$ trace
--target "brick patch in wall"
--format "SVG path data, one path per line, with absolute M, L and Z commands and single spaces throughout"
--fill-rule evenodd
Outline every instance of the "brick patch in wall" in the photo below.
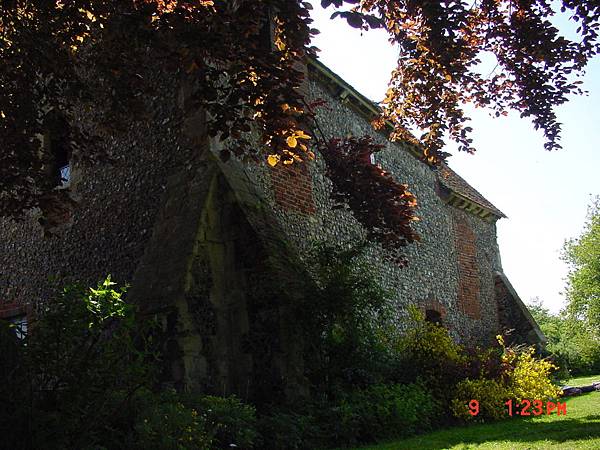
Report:
M 12 302 L 8 302 L 6 303 L 0 303 L 0 319 L 6 319 L 22 315 L 27 313 L 27 308 L 22 305 Z
M 459 278 L 458 289 L 458 302 L 460 310 L 473 319 L 481 319 L 480 291 L 480 277 L 476 254 L 476 239 L 472 227 L 466 219 L 454 215 L 453 221 Z
M 438 301 L 433 295 L 429 295 L 421 304 L 421 308 L 425 316 L 425 320 L 435 322 L 449 329 L 451 328 L 451 324 L 446 323 L 446 318 L 447 314 L 445 306 Z
M 312 179 L 308 168 L 307 163 L 299 164 L 285 165 L 280 163 L 270 170 L 271 181 L 275 196 L 276 203 L 282 208 L 310 215 L 315 214 L 316 208 L 313 196 L 313 190 Z
M 440 303 L 437 299 L 430 295 L 421 305 L 423 311 L 433 310 L 439 313 L 442 319 L 445 319 L 447 313 L 444 305 Z

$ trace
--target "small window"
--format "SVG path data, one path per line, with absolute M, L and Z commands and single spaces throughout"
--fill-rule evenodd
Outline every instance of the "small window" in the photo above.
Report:
M 71 173 L 71 169 L 70 164 L 68 164 L 61 167 L 60 168 L 61 185 L 63 186 L 67 185 L 70 181 Z
M 55 165 L 59 179 L 59 186 L 66 186 L 69 184 L 71 176 L 71 169 L 68 152 L 64 148 L 55 142 L 52 147 L 53 149 L 55 160 Z
M 71 166 L 70 161 L 71 157 L 70 146 L 70 128 L 66 119 L 58 112 L 52 109 L 45 118 L 45 124 L 44 145 L 53 160 L 50 167 L 50 174 L 56 186 L 61 187 L 67 187 L 71 179 Z
M 375 155 L 376 154 L 372 153 L 370 155 L 370 163 L 374 165 L 376 164 Z
M 427 309 L 425 315 L 425 320 L 428 322 L 433 323 L 439 325 L 443 325 L 442 316 L 440 312 L 432 309 Z
M 11 324 L 11 328 L 16 336 L 19 340 L 23 340 L 27 336 L 28 326 L 27 315 L 19 315 L 21 316 L 16 316 L 8 318 L 8 320 Z

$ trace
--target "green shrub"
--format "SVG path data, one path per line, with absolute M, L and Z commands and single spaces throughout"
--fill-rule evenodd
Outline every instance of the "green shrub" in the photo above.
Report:
M 262 441 L 261 448 L 265 450 L 298 450 L 320 448 L 324 448 L 328 440 L 327 433 L 330 428 L 327 424 L 332 421 L 328 420 L 324 423 L 320 423 L 315 416 L 313 405 L 303 405 L 299 408 L 287 408 L 283 407 L 275 408 L 260 417 L 259 422 L 259 429 Z M 329 410 L 326 408 L 319 411 L 326 415 Z
M 305 282 L 301 298 L 292 303 L 293 315 L 303 342 L 306 375 L 316 392 L 333 393 L 336 389 L 345 390 L 385 381 L 387 351 L 381 339 L 381 329 L 388 320 L 388 294 L 380 287 L 371 274 L 363 258 L 364 242 L 347 249 L 322 245 L 315 246 L 308 264 L 312 271 L 312 278 Z
M 479 379 L 472 380 L 467 379 L 458 383 L 454 392 L 454 397 L 451 402 L 450 408 L 455 417 L 463 421 L 480 421 L 499 420 L 506 416 L 504 403 L 510 396 L 510 391 L 501 380 Z M 478 403 L 478 410 L 476 415 L 469 414 L 469 410 L 475 412 L 475 410 L 469 408 L 469 403 L 475 399 Z
M 19 342 L 6 324 L 0 322 L 0 373 L 3 377 L 0 390 L 3 406 L 0 410 L 0 431 L 4 436 L 4 446 L 16 449 L 44 448 L 49 449 L 77 448 L 88 449 L 174 449 L 253 448 L 257 438 L 255 409 L 233 397 L 226 398 L 193 396 L 169 390 L 159 393 L 152 392 L 158 369 L 159 332 L 153 320 L 136 321 L 134 306 L 126 303 L 123 297 L 124 290 L 116 290 L 108 277 L 94 289 L 85 289 L 76 285 L 68 286 L 40 312 L 24 342 Z
M 472 355 L 468 355 L 464 348 L 455 342 L 443 326 L 425 321 L 422 313 L 415 308 L 409 308 L 409 322 L 402 334 L 396 333 L 390 343 L 396 366 L 395 381 L 404 384 L 413 383 L 420 379 L 443 404 L 448 404 L 451 398 L 450 394 L 455 385 L 461 380 L 466 378 L 470 372 L 468 363 L 473 359 Z
M 135 434 L 130 439 L 132 448 L 143 450 L 209 450 L 213 448 L 211 430 L 206 415 L 192 408 L 187 408 L 180 400 L 177 394 L 173 391 L 166 391 L 159 394 L 144 392 L 137 396 L 137 411 L 134 429 Z
M 346 436 L 348 436 L 347 444 L 354 444 L 354 442 L 367 442 L 405 436 L 429 430 L 439 419 L 441 409 L 438 403 L 423 384 L 417 384 L 397 385 L 377 385 L 351 393 L 340 404 L 340 416 Z
M 315 402 L 286 410 L 280 408 L 260 418 L 260 427 L 263 440 L 263 448 L 276 450 L 285 449 L 305 449 L 347 446 L 405 436 L 429 430 L 439 422 L 442 409 L 440 405 L 422 384 L 400 385 L 387 385 L 381 384 L 343 394 L 341 400 L 334 402 Z
M 123 292 L 114 289 L 109 277 L 94 290 L 75 285 L 69 286 L 42 308 L 31 325 L 31 332 L 20 345 L 11 347 L 17 354 L 2 360 L 2 371 L 8 375 L 0 385 L 0 396 L 8 407 L 0 409 L 0 428 L 7 446 L 13 448 L 82 448 L 104 446 L 117 449 L 130 424 L 128 409 L 133 394 L 141 387 L 153 385 L 156 357 L 152 331 L 153 321 L 145 320 L 141 326 L 136 322 L 134 308 L 123 300 Z
M 254 448 L 258 437 L 256 411 L 253 406 L 245 404 L 234 396 L 224 398 L 222 397 L 208 396 L 196 397 L 187 395 L 183 397 L 185 404 L 202 412 L 206 420 L 206 424 L 210 432 L 214 439 L 214 448 L 220 448 L 227 449 L 231 448 L 246 449 Z

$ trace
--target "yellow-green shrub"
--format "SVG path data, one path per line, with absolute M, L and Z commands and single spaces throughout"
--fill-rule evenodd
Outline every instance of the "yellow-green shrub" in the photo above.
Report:
M 454 416 L 465 421 L 478 421 L 497 420 L 503 418 L 505 414 L 505 408 L 504 403 L 506 399 L 510 397 L 508 388 L 500 380 L 480 379 L 473 380 L 467 379 L 458 383 L 455 392 L 455 397 L 451 402 L 451 410 Z M 476 399 L 478 403 L 478 412 L 475 416 L 470 413 L 469 402 Z
M 559 397 L 562 392 L 550 379 L 550 374 L 558 368 L 546 359 L 535 357 L 535 347 L 506 347 L 501 336 L 497 336 L 498 341 L 502 349 L 501 362 L 501 371 L 496 378 L 487 378 L 483 376 L 476 379 L 466 379 L 457 383 L 454 396 L 450 403 L 450 407 L 454 416 L 464 421 L 481 420 L 495 420 L 506 417 L 506 411 L 505 402 L 509 399 L 513 399 L 518 403 L 525 399 L 532 401 L 537 400 L 543 401 Z M 479 404 L 479 411 L 477 415 L 470 415 L 469 403 L 472 400 L 477 400 Z
M 510 391 L 510 396 L 518 401 L 525 399 L 532 400 L 546 400 L 556 398 L 562 394 L 560 388 L 553 384 L 550 378 L 551 373 L 559 368 L 547 360 L 536 358 L 534 347 L 529 347 L 519 351 L 510 348 L 506 349 L 502 359 L 513 369 L 507 372 L 507 384 Z
M 431 389 L 439 389 L 441 393 L 446 392 L 460 380 L 464 378 L 464 368 L 467 363 L 467 357 L 462 346 L 456 343 L 445 328 L 439 325 L 425 321 L 422 312 L 411 306 L 409 310 L 411 320 L 403 334 L 394 337 L 393 341 L 387 344 L 392 347 L 394 353 L 401 364 L 401 373 L 398 381 L 406 383 L 420 379 L 429 384 Z

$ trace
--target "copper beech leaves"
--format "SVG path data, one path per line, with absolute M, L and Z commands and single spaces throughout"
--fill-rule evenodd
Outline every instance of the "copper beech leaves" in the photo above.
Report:
M 310 27 L 309 3 L 284 0 L 255 1 L 109 0 L 47 1 L 16 0 L 3 3 L 0 12 L 0 131 L 3 146 L 0 152 L 0 215 L 17 217 L 32 207 L 40 205 L 40 198 L 57 187 L 54 179 L 48 176 L 55 155 L 40 137 L 47 134 L 47 112 L 52 111 L 64 118 L 61 135 L 70 137 L 57 144 L 67 153 L 84 160 L 101 157 L 99 147 L 90 146 L 90 128 L 77 122 L 77 109 L 86 106 L 104 110 L 100 127 L 124 130 L 121 125 L 141 120 L 140 98 L 161 95 L 159 86 L 140 74 L 140 68 L 148 62 L 141 56 L 151 54 L 155 64 L 177 83 L 185 73 L 195 86 L 193 94 L 186 100 L 185 113 L 192 113 L 202 107 L 208 113 L 206 126 L 209 134 L 227 142 L 227 149 L 220 154 L 225 160 L 233 155 L 263 161 L 272 154 L 285 163 L 304 161 L 312 156 L 305 143 L 309 137 L 303 130 L 303 98 L 299 91 L 304 75 L 298 63 L 315 51 L 310 46 L 310 37 L 317 31 Z M 255 134 L 250 140 L 250 131 L 258 132 L 258 146 Z M 160 124 L 166 118 L 156 118 Z
M 461 150 L 474 152 L 463 105 L 469 103 L 490 108 L 496 116 L 504 115 L 511 109 L 531 119 L 535 128 L 542 130 L 546 139 L 545 147 L 549 150 L 560 149 L 560 124 L 557 120 L 555 107 L 565 102 L 570 94 L 581 94 L 580 86 L 573 78 L 599 50 L 598 43 L 600 4 L 597 0 L 564 0 L 551 3 L 545 0 L 515 1 L 511 0 L 445 1 L 398 0 L 330 1 L 324 0 L 322 6 L 338 9 L 333 15 L 365 29 L 381 20 L 393 43 L 399 46 L 398 66 L 392 74 L 388 93 L 383 103 L 385 118 L 394 124 L 398 136 L 404 135 L 406 129 L 422 130 L 421 139 L 429 159 L 442 159 L 445 140 L 449 138 L 457 142 Z M 576 40 L 566 39 L 552 23 L 557 8 L 578 25 Z M 484 53 L 492 65 L 482 65 L 480 59 Z
M 106 157 L 93 128 L 79 120 L 81 108 L 102 111 L 97 127 L 107 135 L 126 132 L 128 123 L 151 120 L 140 99 L 161 96 L 165 86 L 143 74 L 150 54 L 156 67 L 176 83 L 185 75 L 196 86 L 181 115 L 205 110 L 207 132 L 226 142 L 223 160 L 234 156 L 273 165 L 301 163 L 312 158 L 316 149 L 322 152 L 336 190 L 335 199 L 346 202 L 356 216 L 384 246 L 398 248 L 417 239 L 411 225 L 416 203 L 407 188 L 364 160 L 368 151 L 377 151 L 369 140 L 332 140 L 309 133 L 315 117 L 305 103 L 301 88 L 304 79 L 303 60 L 316 53 L 310 38 L 319 31 L 311 27 L 310 2 L 294 0 L 108 0 L 49 1 L 15 0 L 1 2 L 0 20 L 0 215 L 16 217 L 38 205 L 58 184 L 50 169 L 56 161 L 51 148 L 57 146 L 75 158 L 94 162 Z M 383 27 L 400 50 L 397 68 L 393 71 L 383 107 L 385 113 L 375 124 L 392 123 L 392 139 L 415 140 L 407 130 L 419 129 L 424 159 L 433 164 L 447 156 L 443 150 L 446 139 L 456 140 L 463 151 L 473 151 L 464 104 L 470 102 L 503 116 L 511 109 L 532 120 L 535 128 L 543 130 L 548 150 L 559 148 L 560 127 L 554 110 L 571 95 L 582 92 L 574 78 L 598 52 L 600 6 L 597 0 L 564 0 L 552 3 L 542 0 L 419 1 L 415 0 L 320 0 L 323 7 L 330 8 L 334 17 L 362 30 Z M 576 41 L 565 38 L 551 23 L 556 4 L 578 24 Z M 153 117 L 156 124 L 182 122 L 181 117 Z M 494 67 L 482 69 L 481 54 L 492 58 Z M 55 142 L 49 147 L 41 137 L 51 133 Z
M 371 155 L 381 150 L 383 146 L 375 144 L 369 135 L 359 138 L 331 139 L 320 150 L 326 163 L 328 175 L 333 183 L 333 200 L 339 205 L 348 205 L 356 219 L 368 230 L 368 237 L 377 241 L 396 255 L 396 261 L 402 265 L 406 263 L 406 259 L 400 252 L 400 248 L 419 239 L 418 235 L 410 225 L 416 220 L 415 211 L 417 204 L 416 198 L 409 191 L 407 185 L 399 183 L 389 174 L 378 166 L 371 163 Z

